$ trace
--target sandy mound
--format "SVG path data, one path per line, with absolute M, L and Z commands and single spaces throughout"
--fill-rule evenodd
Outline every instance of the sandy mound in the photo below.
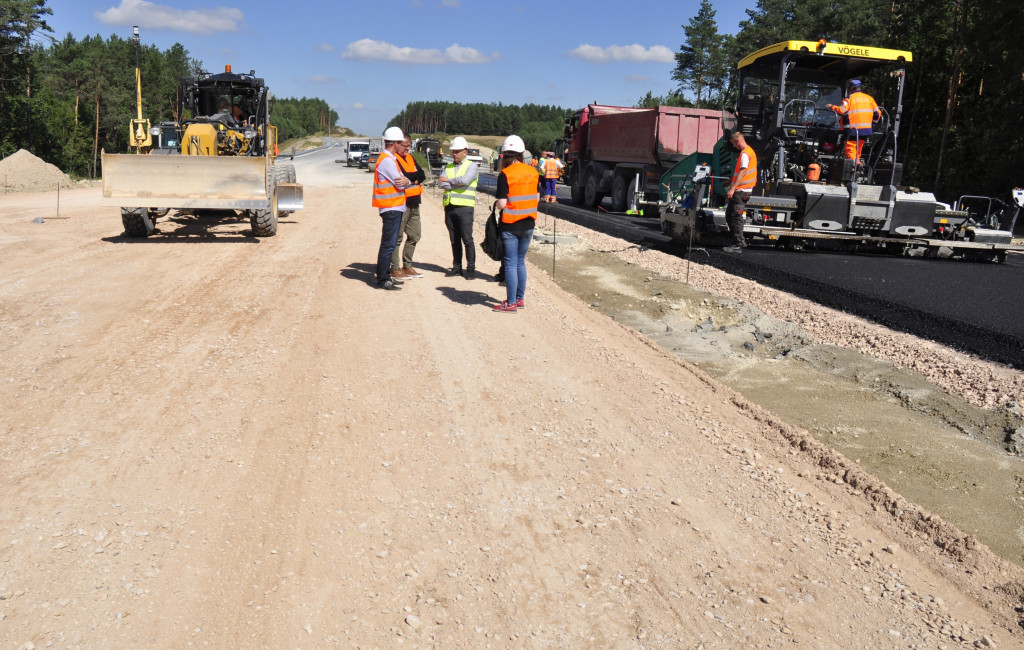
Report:
M 29 192 L 50 191 L 59 188 L 69 188 L 73 186 L 70 178 L 57 167 L 42 160 L 26 150 L 22 149 L 0 161 L 0 186 L 3 192 Z

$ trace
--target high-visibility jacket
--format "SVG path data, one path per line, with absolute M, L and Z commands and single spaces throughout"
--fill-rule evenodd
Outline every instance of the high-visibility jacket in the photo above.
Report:
M 502 223 L 512 223 L 529 218 L 536 220 L 539 202 L 539 194 L 537 190 L 538 178 L 538 172 L 530 166 L 523 163 L 516 162 L 504 169 L 501 173 L 505 175 L 508 182 L 509 192 L 502 215 Z
M 396 160 L 401 168 L 404 172 L 413 173 L 416 171 L 416 162 L 411 154 L 396 155 Z M 415 185 L 411 184 L 405 188 L 404 193 L 407 198 L 421 195 L 423 191 L 422 185 Z
M 869 95 L 859 91 L 853 93 L 843 101 L 842 105 L 834 107 L 834 111 L 841 115 L 846 115 L 848 127 L 862 132 L 871 131 L 873 119 L 876 114 L 880 115 L 879 109 L 874 99 Z
M 732 183 L 736 183 L 738 177 L 739 181 L 735 186 L 735 190 L 748 190 L 753 189 L 756 184 L 757 176 L 757 162 L 756 155 L 751 147 L 748 144 L 741 152 L 737 159 L 730 186 L 733 186 Z M 748 166 L 741 176 L 742 164 L 742 158 L 743 154 L 747 154 L 749 161 Z
M 549 157 L 544 164 L 544 174 L 546 179 L 557 179 L 559 175 L 559 165 L 557 160 Z
M 467 186 L 456 188 L 446 191 L 443 197 L 443 206 L 474 206 L 476 202 L 476 191 L 478 178 L 474 178 L 472 182 Z M 466 174 L 471 163 L 468 159 L 464 158 L 457 169 L 452 162 L 445 167 L 444 176 L 449 179 L 462 176 Z
M 391 208 L 405 205 L 405 192 L 397 187 L 393 182 L 380 176 L 379 171 L 381 163 L 388 157 L 396 157 L 392 153 L 385 150 L 380 152 L 374 172 L 374 182 L 372 198 L 372 206 L 378 208 Z

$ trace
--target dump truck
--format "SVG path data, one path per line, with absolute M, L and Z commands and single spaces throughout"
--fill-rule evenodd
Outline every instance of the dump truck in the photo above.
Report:
M 653 108 L 636 108 L 591 104 L 567 118 L 564 133 L 565 182 L 570 186 L 572 201 L 590 208 L 598 207 L 605 196 L 610 196 L 612 212 L 641 211 L 646 205 L 650 214 L 656 216 L 661 176 L 676 163 L 694 152 L 711 153 L 722 134 L 722 111 L 664 106 Z
M 897 156 L 907 64 L 912 61 L 912 52 L 868 46 L 820 41 L 784 41 L 761 49 L 738 61 L 739 94 L 735 108 L 723 117 L 723 136 L 710 156 L 696 154 L 681 161 L 661 177 L 660 220 L 662 230 L 676 239 L 699 244 L 722 244 L 731 242 L 725 214 L 725 196 L 738 154 L 728 139 L 735 130 L 741 132 L 758 157 L 758 180 L 746 205 L 744 232 L 746 241 L 786 247 L 881 252 L 929 257 L 953 257 L 981 261 L 1004 261 L 1008 251 L 1024 249 L 1012 243 L 1012 232 L 1020 206 L 1020 192 L 1014 191 L 1010 202 L 987 200 L 979 207 L 968 207 L 963 200 L 950 205 L 938 201 L 934 194 L 903 183 L 903 167 Z M 875 116 L 871 136 L 864 136 L 862 155 L 848 158 L 843 151 L 847 139 L 863 137 L 844 127 L 831 105 L 839 105 L 852 79 L 862 80 L 878 103 L 881 117 Z
M 104 205 L 120 207 L 125 233 L 131 237 L 146 237 L 154 233 L 156 219 L 169 209 L 184 212 L 228 211 L 248 215 L 253 235 L 260 237 L 274 236 L 277 232 L 279 215 L 302 209 L 302 186 L 297 183 L 294 164 L 277 162 L 277 128 L 271 125 L 268 109 L 270 92 L 263 79 L 255 76 L 255 72 L 235 73 L 226 65 L 224 73 L 205 73 L 181 79 L 175 125 L 177 133 L 176 147 L 166 155 L 102 154 L 102 199 Z M 171 130 L 163 124 L 164 136 Z M 166 142 L 175 138 L 161 138 Z

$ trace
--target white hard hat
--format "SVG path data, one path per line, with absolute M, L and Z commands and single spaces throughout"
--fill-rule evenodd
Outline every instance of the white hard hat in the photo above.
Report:
M 464 137 L 457 136 L 451 140 L 450 145 L 450 149 L 454 151 L 457 150 L 463 150 L 468 148 L 468 144 Z
M 505 139 L 501 148 L 501 152 L 522 153 L 525 151 L 525 145 L 522 139 L 516 135 L 510 135 Z
M 400 127 L 393 126 L 386 129 L 383 135 L 383 139 L 386 141 L 395 142 L 401 142 L 405 139 L 404 133 Z

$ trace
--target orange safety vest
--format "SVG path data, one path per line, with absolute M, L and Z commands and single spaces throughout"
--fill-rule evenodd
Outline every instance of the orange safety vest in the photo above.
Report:
M 502 215 L 502 223 L 512 223 L 528 218 L 536 220 L 539 202 L 539 194 L 537 190 L 538 174 L 536 170 L 524 163 L 516 162 L 504 169 L 501 173 L 507 177 L 509 192 Z
M 405 205 L 405 193 L 396 187 L 392 181 L 383 178 L 379 175 L 380 163 L 388 157 L 396 157 L 392 153 L 385 150 L 380 152 L 374 172 L 374 182 L 372 198 L 372 206 L 378 208 L 391 208 Z
M 396 156 L 396 160 L 403 171 L 410 173 L 416 172 L 416 164 L 412 154 L 407 154 L 402 156 Z M 421 195 L 423 191 L 422 185 L 409 185 L 405 190 L 405 195 L 407 198 Z
M 558 164 L 556 160 L 550 158 L 546 160 L 544 167 L 545 179 L 557 179 L 559 175 Z
M 875 100 L 869 95 L 859 91 L 851 94 L 848 98 L 844 99 L 843 104 L 834 110 L 841 115 L 846 115 L 848 126 L 852 129 L 871 129 L 874 115 L 879 112 Z
M 757 162 L 756 155 L 751 147 L 748 144 L 740 153 L 737 159 L 731 183 L 735 183 L 739 177 L 739 183 L 735 186 L 735 190 L 746 190 L 753 189 L 756 184 L 757 178 Z M 742 156 L 745 152 L 748 155 L 749 163 L 745 172 L 740 176 L 741 170 Z

